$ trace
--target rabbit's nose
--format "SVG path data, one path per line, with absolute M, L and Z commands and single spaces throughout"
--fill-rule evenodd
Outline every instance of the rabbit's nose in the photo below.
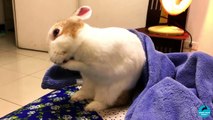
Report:
M 55 39 L 59 34 L 60 30 L 57 28 L 53 30 L 53 35 Z

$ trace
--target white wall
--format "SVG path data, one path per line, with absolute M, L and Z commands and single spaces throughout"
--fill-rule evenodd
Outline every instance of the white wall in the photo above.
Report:
M 213 55 L 213 1 L 211 0 L 193 0 L 188 14 L 187 27 L 187 28 L 192 35 L 193 37 L 193 41 L 196 41 L 198 44 L 198 50 L 201 51 L 205 52 L 211 55 Z
M 83 5 L 87 5 L 91 6 L 93 10 L 93 14 L 90 20 L 87 21 L 89 24 L 100 27 L 104 27 L 115 26 L 127 28 L 135 28 L 144 27 L 146 22 L 146 17 L 148 5 L 148 1 L 150 0 L 79 0 L 79 6 Z
M 4 21 L 4 17 L 3 4 L 3 0 L 0 0 L 0 24 L 4 24 L 5 22 Z

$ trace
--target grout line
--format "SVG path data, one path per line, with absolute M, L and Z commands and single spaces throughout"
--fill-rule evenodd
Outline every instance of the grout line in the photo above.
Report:
M 22 105 L 18 104 L 8 100 L 1 98 L 0 99 L 1 100 L 14 104 L 18 106 L 23 107 Z
M 43 79 L 36 76 L 29 75 L 29 77 L 31 77 L 41 80 Z
M 6 62 L 6 63 L 0 64 L 0 67 L 4 68 L 5 70 L 6 68 L 4 68 L 3 66 L 9 65 L 9 64 L 12 64 L 18 62 L 18 61 L 23 61 L 23 60 L 30 59 L 31 57 L 25 56 L 26 58 L 22 58 L 18 60 L 10 61 L 10 62 Z M 7 69 L 7 70 L 10 70 L 10 69 Z M 12 53 L 13 54 L 13 53 Z M 20 54 L 19 55 L 20 55 Z M 24 55 L 23 55 L 24 56 Z M 4 57 L 4 56 L 3 57 Z
M 46 69 L 43 69 L 39 71 L 32 73 L 31 73 L 26 76 L 34 77 L 35 78 L 42 79 L 43 78 L 44 74 L 42 77 L 42 78 L 41 78 L 37 76 L 34 76 L 32 75 L 42 71 L 45 71 L 44 75 L 46 72 L 49 68 L 44 68 Z
M 30 57 L 31 58 L 37 55 L 38 53 L 39 55 L 39 52 L 34 55 L 29 55 L 19 52 L 15 52 L 12 50 L 10 51 L 6 51 L 14 54 L 16 54 L 21 55 L 26 57 Z M 34 51 L 27 50 L 26 51 L 32 52 Z M 17 48 L 19 50 L 23 50 L 18 48 Z M 24 49 L 24 51 L 25 51 L 25 50 Z
M 5 70 L 3 71 L 11 72 L 19 74 L 21 74 L 21 76 L 16 79 L 20 79 L 24 77 L 28 76 L 28 74 L 19 72 L 19 71 L 12 70 L 2 67 L 5 65 L 0 65 L 0 69 Z

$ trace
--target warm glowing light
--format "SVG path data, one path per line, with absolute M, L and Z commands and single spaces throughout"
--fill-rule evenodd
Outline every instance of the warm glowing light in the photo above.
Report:
M 148 31 L 154 33 L 160 34 L 173 35 L 182 35 L 184 32 L 185 31 L 175 26 L 168 26 L 164 25 L 160 25 L 158 26 L 153 26 L 148 28 Z
M 190 5 L 192 1 L 193 0 L 161 0 L 162 5 L 164 9 L 169 13 L 167 14 L 173 15 L 177 15 L 185 11 Z

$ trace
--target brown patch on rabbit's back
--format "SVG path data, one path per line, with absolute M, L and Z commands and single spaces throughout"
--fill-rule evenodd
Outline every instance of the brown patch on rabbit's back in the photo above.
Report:
M 83 26 L 84 25 L 82 21 L 80 20 L 75 20 L 70 19 L 62 21 L 57 24 L 56 25 L 56 26 L 61 27 L 62 27 L 62 31 L 61 34 L 64 35 L 70 36 L 74 38 L 76 37 L 78 32 Z
M 78 32 L 83 26 L 84 25 L 82 21 L 81 20 L 75 21 L 69 20 L 71 21 L 68 21 L 66 26 L 63 31 L 65 35 L 70 35 L 74 38 L 75 38 Z

